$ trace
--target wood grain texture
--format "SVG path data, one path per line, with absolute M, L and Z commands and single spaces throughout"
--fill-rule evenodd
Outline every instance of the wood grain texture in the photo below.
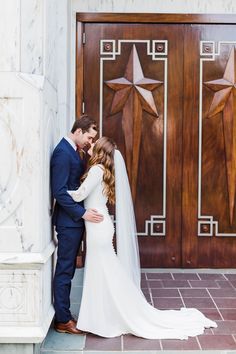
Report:
M 198 198 L 201 193 L 201 215 L 211 215 L 219 224 L 219 232 L 228 233 L 236 233 L 235 186 L 236 175 L 235 52 L 233 44 L 224 45 L 215 60 L 204 62 L 202 75 L 200 71 L 200 41 L 234 41 L 236 37 L 236 25 L 166 24 L 129 23 L 85 23 L 86 43 L 83 49 L 83 58 L 84 72 L 83 76 L 85 111 L 99 121 L 100 87 L 100 40 L 125 39 L 130 41 L 121 45 L 121 55 L 116 55 L 114 60 L 103 61 L 103 88 L 102 123 L 103 135 L 112 137 L 125 157 L 135 205 L 138 232 L 143 232 L 145 228 L 145 221 L 150 220 L 151 215 L 160 215 L 163 211 L 164 167 L 166 163 L 166 237 L 151 236 L 149 227 L 148 236 L 139 238 L 142 267 L 184 267 L 188 268 L 201 267 L 235 267 L 236 237 L 198 236 Z M 151 56 L 147 54 L 146 43 L 131 42 L 137 40 L 168 40 L 167 68 L 167 87 L 164 78 L 164 62 L 152 60 Z M 201 185 L 198 189 L 199 167 L 199 105 L 200 93 L 202 98 Z M 165 93 L 167 98 L 167 153 L 165 162 L 163 157 L 164 145 L 164 101 Z M 105 50 L 112 52 L 112 45 L 108 43 Z M 163 226 L 157 223 L 153 225 L 154 231 Z M 78 86 L 77 96 L 81 94 L 81 80 Z M 200 75 L 204 86 L 200 87 Z M 207 223 L 202 229 L 208 231 Z
M 83 64 L 83 57 L 84 59 L 83 52 L 83 42 L 82 44 L 83 29 L 84 25 L 80 22 L 77 22 L 76 27 L 77 28 L 76 33 L 76 107 L 75 111 L 76 113 L 76 117 L 80 117 L 82 113 L 83 92 L 83 87 L 84 83 L 83 72 L 84 71 Z
M 191 24 L 202 23 L 214 23 L 225 24 L 223 23 L 236 24 L 236 14 L 168 14 L 162 13 L 164 14 L 141 13 L 143 14 L 137 13 L 77 13 L 77 21 L 86 22 L 98 22 L 102 23 L 103 22 L 107 23 L 111 22 L 122 23 L 169 23 L 178 23 L 176 24 L 185 23 Z
M 182 230 L 183 267 L 235 267 L 236 237 L 216 236 L 214 227 L 212 236 L 197 236 L 198 206 L 198 196 L 201 195 L 201 215 L 211 215 L 214 221 L 218 221 L 219 233 L 236 233 L 235 192 L 235 166 L 233 166 L 236 136 L 234 126 L 235 118 L 232 101 L 229 96 L 233 97 L 229 79 L 225 72 L 229 72 L 229 64 L 232 59 L 232 44 L 226 44 L 222 46 L 219 56 L 216 56 L 214 61 L 207 61 L 203 63 L 203 70 L 201 74 L 199 60 L 200 56 L 198 43 L 202 40 L 231 41 L 235 38 L 236 26 L 213 26 L 196 25 L 186 26 L 185 35 L 185 51 L 184 84 L 185 90 L 184 97 L 183 154 L 183 226 Z M 202 94 L 202 125 L 201 156 L 201 175 L 198 174 L 199 144 L 199 94 Z M 200 75 L 202 75 L 203 85 L 199 90 Z M 198 189 L 198 180 L 199 176 L 201 180 L 200 189 Z M 205 224 L 205 232 L 209 231 Z
M 165 223 L 167 230 L 166 236 L 153 237 L 149 226 L 147 237 L 139 237 L 141 256 L 143 266 L 177 267 L 181 265 L 181 186 L 182 160 L 181 145 L 182 111 L 183 31 L 183 26 L 150 25 L 100 24 L 85 24 L 86 42 L 84 49 L 84 88 L 85 112 L 93 116 L 99 121 L 100 63 L 99 44 L 100 39 L 123 39 L 130 40 L 130 43 L 122 43 L 121 55 L 116 56 L 115 60 L 106 60 L 103 64 L 103 135 L 112 137 L 125 157 L 129 175 L 135 207 L 138 231 L 145 232 L 145 222 L 150 220 L 152 215 L 159 215 L 163 214 L 164 162 L 164 92 L 165 88 L 164 77 L 164 61 L 158 61 L 152 60 L 152 56 L 147 55 L 147 44 L 131 42 L 136 39 L 144 40 L 149 39 L 169 40 L 168 66 L 169 70 L 168 76 L 173 80 L 168 92 L 167 147 L 167 154 L 166 161 L 167 165 L 166 186 L 168 198 Z M 162 224 L 155 223 L 153 227 L 154 231 L 158 231 Z M 112 51 L 112 47 L 107 44 L 106 51 Z M 180 44 L 177 42 L 180 35 Z M 174 179 L 168 176 L 175 176 Z

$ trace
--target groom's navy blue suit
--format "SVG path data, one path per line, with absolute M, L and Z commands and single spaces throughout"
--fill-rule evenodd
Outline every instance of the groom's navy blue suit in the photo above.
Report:
M 67 140 L 63 138 L 55 148 L 51 160 L 51 184 L 52 194 L 56 201 L 53 216 L 53 223 L 56 227 L 58 242 L 58 256 L 53 285 L 54 293 L 55 321 L 65 323 L 72 319 L 70 311 L 70 301 L 71 279 L 73 278 L 76 266 L 76 258 L 84 230 L 84 223 L 82 217 L 85 212 L 82 202 L 76 203 L 67 192 L 67 190 L 74 190 L 78 188 L 80 183 L 80 178 L 84 172 L 84 164 L 79 155 Z

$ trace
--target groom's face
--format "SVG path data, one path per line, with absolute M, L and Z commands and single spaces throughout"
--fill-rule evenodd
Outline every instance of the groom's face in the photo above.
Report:
M 80 129 L 77 129 L 75 133 L 76 137 L 76 144 L 81 148 L 90 147 L 90 146 L 94 141 L 95 138 L 97 134 L 97 131 L 92 128 L 88 129 L 90 130 L 84 132 Z

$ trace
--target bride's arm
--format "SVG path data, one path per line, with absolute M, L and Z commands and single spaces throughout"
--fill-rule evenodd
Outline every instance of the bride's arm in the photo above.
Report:
M 69 190 L 67 191 L 71 196 L 74 201 L 79 202 L 85 199 L 92 191 L 97 185 L 99 183 L 102 181 L 103 173 L 102 167 L 96 165 L 91 167 L 86 178 L 77 190 Z

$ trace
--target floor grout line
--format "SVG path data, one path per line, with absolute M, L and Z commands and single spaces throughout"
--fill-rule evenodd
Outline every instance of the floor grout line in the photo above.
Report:
M 159 340 L 160 344 L 160 350 L 163 351 L 163 347 L 162 340 Z
M 121 350 L 123 353 L 124 349 L 124 339 L 122 334 L 121 336 Z
M 236 344 L 236 338 L 234 334 L 232 334 L 232 336 Z
M 219 310 L 219 309 L 215 301 L 214 300 L 214 299 L 209 291 L 209 290 L 207 287 L 206 290 L 207 291 L 215 306 L 217 310 L 220 315 L 221 319 L 224 321 L 223 317 L 220 311 Z
M 202 347 L 198 337 L 197 335 L 196 340 L 199 346 L 200 350 L 202 350 Z
M 180 297 L 185 308 L 186 308 L 186 305 L 182 295 L 179 288 L 177 289 L 180 295 Z

